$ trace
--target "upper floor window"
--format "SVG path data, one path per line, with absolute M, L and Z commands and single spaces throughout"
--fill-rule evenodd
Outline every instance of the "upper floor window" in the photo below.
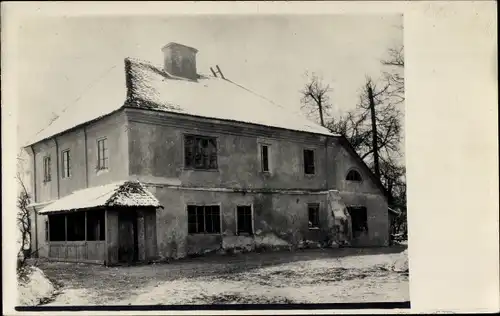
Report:
M 347 175 L 346 178 L 346 180 L 351 181 L 360 182 L 362 181 L 362 177 L 361 177 L 360 173 L 355 170 L 350 170 Z
M 48 157 L 44 157 L 43 162 L 44 180 L 44 182 L 48 182 L 51 181 L 51 160 L 50 156 L 46 156 Z
M 210 170 L 217 169 L 217 141 L 215 137 L 195 136 L 189 135 L 185 135 L 185 168 L 191 168 L 205 170 Z
M 107 138 L 102 138 L 97 141 L 98 153 L 98 160 L 97 169 L 99 170 L 108 169 L 109 165 L 108 149 L 107 144 Z
M 315 203 L 313 204 L 308 204 L 308 216 L 309 220 L 308 227 L 311 228 L 319 228 L 319 204 Z
M 307 174 L 315 174 L 315 167 L 314 150 L 309 149 L 305 149 L 303 153 L 304 165 L 304 173 Z
M 62 152 L 62 176 L 63 178 L 67 178 L 71 176 L 71 161 L 70 150 L 66 150 Z
M 261 164 L 262 172 L 268 172 L 270 171 L 269 166 L 269 146 L 267 145 L 261 145 Z

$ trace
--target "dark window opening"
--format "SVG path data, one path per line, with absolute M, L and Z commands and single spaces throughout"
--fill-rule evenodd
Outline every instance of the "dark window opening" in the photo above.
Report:
M 105 213 L 101 211 L 94 212 L 87 212 L 87 241 L 101 241 L 105 240 Z
M 309 228 L 319 228 L 319 204 L 309 204 L 308 207 L 308 212 L 309 222 L 308 224 Z
M 262 145 L 261 148 L 261 153 L 262 171 L 265 172 L 269 172 L 269 147 L 266 145 Z
M 67 241 L 85 241 L 85 212 L 76 212 L 67 214 Z
M 360 173 L 354 170 L 350 170 L 352 171 L 349 171 L 346 177 L 346 180 L 351 181 L 361 182 L 362 180 Z
M 203 233 L 220 233 L 221 229 L 220 224 L 220 206 L 206 206 L 188 205 L 187 209 L 188 213 L 188 234 Z
M 47 218 L 45 221 L 45 241 L 49 241 L 49 223 Z
M 48 228 L 49 233 L 50 241 L 65 241 L 66 236 L 65 233 L 65 215 L 63 214 L 58 214 L 54 215 L 49 215 L 48 217 L 49 229 Z
M 237 206 L 237 233 L 240 234 L 246 234 L 253 235 L 252 212 L 251 206 Z
M 347 207 L 348 211 L 351 218 L 352 226 L 352 230 L 354 237 L 357 237 L 363 233 L 365 233 L 368 231 L 367 218 L 367 211 L 366 207 Z
M 63 178 L 67 178 L 71 176 L 71 164 L 70 151 L 68 150 L 66 150 L 62 152 L 62 176 Z
M 51 181 L 51 159 L 49 155 L 48 157 L 44 157 L 43 163 L 44 177 L 44 182 L 47 182 Z
M 314 150 L 304 150 L 303 155 L 304 153 L 304 173 L 307 174 L 314 174 L 315 172 Z
M 99 170 L 108 169 L 109 163 L 108 151 L 107 144 L 107 140 L 108 139 L 104 138 L 97 141 L 98 153 L 98 164 L 97 169 Z
M 211 137 L 193 136 L 185 136 L 185 167 L 204 170 L 208 170 L 217 169 L 217 145 L 216 138 Z

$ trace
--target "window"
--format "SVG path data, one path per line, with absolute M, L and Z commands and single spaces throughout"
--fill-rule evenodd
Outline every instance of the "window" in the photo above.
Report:
M 188 205 L 187 209 L 188 211 L 188 234 L 203 233 L 220 233 L 220 206 L 204 206 Z
M 45 221 L 45 241 L 49 241 L 49 222 L 47 218 Z
M 309 228 L 319 228 L 319 204 L 315 203 L 316 204 L 309 204 L 308 207 L 308 214 L 309 222 L 308 224 Z
M 348 211 L 351 218 L 353 237 L 357 237 L 364 233 L 368 231 L 367 218 L 367 211 L 366 207 L 347 207 Z
M 62 176 L 63 178 L 67 178 L 71 176 L 71 164 L 70 151 L 68 150 L 66 150 L 62 152 L 62 167 L 63 171 Z
M 350 181 L 361 182 L 362 180 L 360 173 L 355 170 L 350 170 L 347 175 L 346 178 L 346 180 Z
M 304 157 L 304 173 L 307 174 L 314 174 L 315 172 L 314 150 L 309 150 L 307 149 L 303 151 Z
M 85 212 L 76 212 L 67 214 L 67 241 L 85 241 Z
M 104 138 L 103 139 L 99 139 L 97 142 L 98 152 L 98 162 L 97 169 L 99 170 L 108 169 L 108 159 L 109 161 L 108 155 L 107 140 L 108 139 Z
M 63 214 L 61 215 L 58 214 L 54 215 L 49 215 L 48 217 L 49 229 L 49 235 L 50 241 L 65 241 L 66 237 L 65 227 L 66 227 L 65 221 L 66 221 L 65 217 L 67 217 Z
M 217 169 L 217 145 L 216 138 L 210 137 L 195 136 L 191 136 L 185 135 L 185 167 L 188 168 L 200 169 L 204 170 Z
M 267 145 L 261 145 L 261 160 L 262 172 L 269 172 L 269 146 Z
M 48 182 L 51 181 L 51 160 L 50 156 L 46 156 L 48 157 L 44 157 L 43 162 L 44 178 L 44 182 Z
M 87 212 L 87 240 L 94 241 L 105 240 L 105 223 L 104 212 L 97 211 L 95 212 Z
M 252 235 L 253 233 L 252 209 L 251 206 L 237 206 L 237 234 L 247 234 Z

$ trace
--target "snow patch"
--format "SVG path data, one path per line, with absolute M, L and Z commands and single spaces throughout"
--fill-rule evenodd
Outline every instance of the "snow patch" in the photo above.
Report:
M 272 247 L 270 248 L 279 247 L 285 247 L 290 246 L 290 244 L 284 240 L 276 236 L 275 234 L 271 233 L 265 233 L 267 234 L 263 234 L 254 237 L 255 241 L 255 246 L 258 247 Z
M 399 272 L 409 272 L 408 254 L 407 248 L 406 250 L 398 254 L 398 256 L 395 256 L 392 261 L 387 264 L 386 268 L 392 271 Z
M 32 266 L 26 268 L 31 270 L 28 273 L 27 280 L 19 280 L 18 295 L 19 293 L 18 299 L 19 305 L 26 306 L 34 306 L 39 304 L 53 295 L 55 288 L 51 281 L 47 278 L 43 271 L 36 267 Z

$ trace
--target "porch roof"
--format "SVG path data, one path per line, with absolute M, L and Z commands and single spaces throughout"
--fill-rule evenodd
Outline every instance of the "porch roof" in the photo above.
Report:
M 153 194 L 146 190 L 140 182 L 136 181 L 122 181 L 114 183 L 78 190 L 58 200 L 43 208 L 39 213 L 44 214 L 66 211 L 75 211 L 79 210 L 110 206 L 137 207 L 161 207 L 159 201 L 155 198 Z

